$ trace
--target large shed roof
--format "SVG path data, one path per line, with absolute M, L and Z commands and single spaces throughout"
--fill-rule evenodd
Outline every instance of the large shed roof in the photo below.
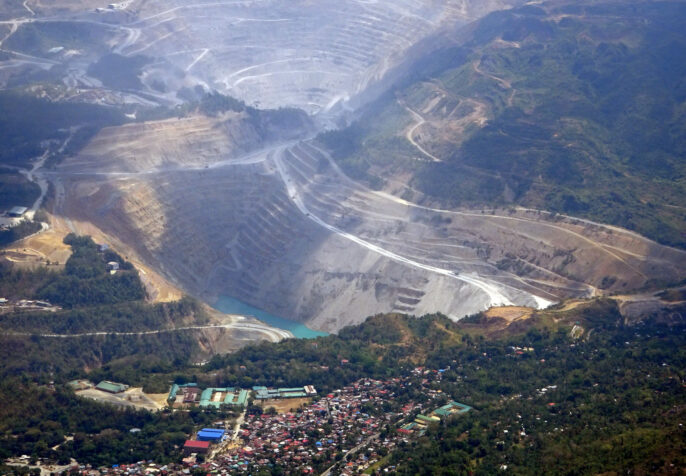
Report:
M 205 441 L 187 440 L 184 445 L 185 448 L 202 449 L 208 449 L 210 444 L 210 442 Z
M 16 216 L 20 216 L 27 212 L 28 211 L 28 207 L 19 206 L 15 206 L 10 209 L 9 214 L 12 215 Z
M 105 391 L 112 393 L 119 393 L 124 391 L 129 387 L 123 384 L 107 381 L 102 381 L 95 387 L 100 390 Z

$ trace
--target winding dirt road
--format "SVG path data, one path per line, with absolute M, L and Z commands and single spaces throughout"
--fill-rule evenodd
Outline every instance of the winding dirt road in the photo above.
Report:
M 406 133 L 406 137 L 409 142 L 423 154 L 435 162 L 442 162 L 442 160 L 430 153 L 425 148 L 415 141 L 414 136 L 415 132 L 422 126 L 427 122 L 422 115 L 415 111 L 405 104 L 401 103 L 402 106 L 412 115 L 415 120 L 415 125 L 410 128 Z
M 102 336 L 140 336 L 196 330 L 213 329 L 224 329 L 254 331 L 260 332 L 268 336 L 271 341 L 279 341 L 286 338 L 292 338 L 293 336 L 289 331 L 273 328 L 267 328 L 257 324 L 243 323 L 233 323 L 229 324 L 222 324 L 198 326 L 190 326 L 166 329 L 134 332 L 101 331 L 70 334 L 38 333 L 5 332 L 5 335 L 14 336 L 53 338 L 63 339 Z

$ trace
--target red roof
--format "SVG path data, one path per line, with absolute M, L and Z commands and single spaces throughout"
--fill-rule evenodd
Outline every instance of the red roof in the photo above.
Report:
M 210 442 L 206 441 L 187 440 L 184 445 L 184 448 L 193 448 L 204 449 L 208 449 L 210 445 Z

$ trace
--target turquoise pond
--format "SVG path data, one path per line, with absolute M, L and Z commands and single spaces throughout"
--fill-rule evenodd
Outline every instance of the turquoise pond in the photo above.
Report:
M 298 322 L 281 317 L 276 316 L 265 311 L 254 307 L 237 299 L 226 296 L 222 296 L 212 305 L 215 309 L 228 314 L 237 314 L 255 317 L 259 320 L 273 327 L 289 331 L 297 338 L 313 338 L 321 336 L 327 336 L 327 333 L 313 330 Z

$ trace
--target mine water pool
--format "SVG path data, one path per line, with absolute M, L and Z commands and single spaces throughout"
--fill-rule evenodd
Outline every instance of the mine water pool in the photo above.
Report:
M 296 321 L 277 316 L 243 302 L 235 298 L 227 296 L 222 296 L 212 305 L 215 309 L 228 314 L 236 314 L 255 317 L 257 319 L 273 327 L 289 331 L 297 338 L 314 338 L 328 335 L 327 333 L 311 329 L 303 324 Z

